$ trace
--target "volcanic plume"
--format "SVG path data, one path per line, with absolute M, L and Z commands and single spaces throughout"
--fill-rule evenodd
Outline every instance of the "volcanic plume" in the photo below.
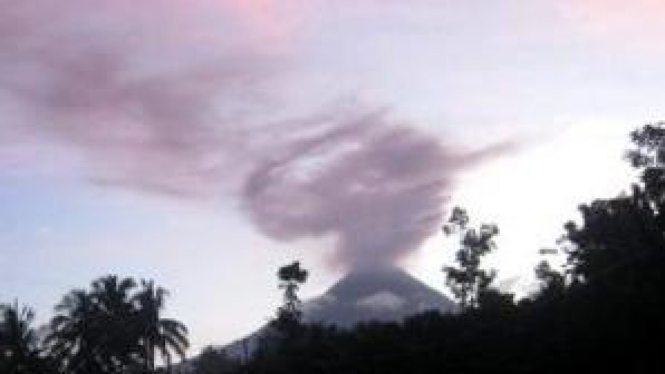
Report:
M 397 121 L 393 112 L 362 104 L 310 109 L 304 114 L 280 108 L 282 94 L 298 84 L 289 80 L 291 67 L 283 40 L 296 31 L 295 22 L 278 32 L 277 20 L 262 13 L 279 6 L 277 1 L 162 1 L 159 9 L 147 2 L 62 0 L 57 2 L 0 0 L 0 91 L 2 115 L 0 155 L 19 145 L 22 153 L 33 153 L 48 161 L 51 150 L 74 154 L 72 168 L 93 183 L 183 198 L 209 198 L 223 194 L 232 196 L 261 232 L 281 242 L 310 237 L 334 237 L 333 264 L 348 267 L 364 267 L 392 262 L 418 248 L 439 226 L 444 212 L 444 203 L 456 174 L 469 164 L 502 151 L 501 147 L 473 153 L 453 148 L 414 125 Z M 211 14 L 227 11 L 225 26 L 211 20 Z M 279 36 L 281 48 L 274 49 L 271 36 Z M 240 31 L 252 26 L 259 30 L 251 36 Z

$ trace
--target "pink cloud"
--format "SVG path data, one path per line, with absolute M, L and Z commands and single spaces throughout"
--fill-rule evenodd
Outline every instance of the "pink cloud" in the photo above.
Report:
M 396 123 L 388 113 L 356 107 L 309 110 L 318 115 L 273 115 L 285 91 L 291 88 L 284 73 L 289 69 L 281 53 L 244 35 L 245 26 L 223 23 L 226 9 L 239 16 L 261 35 L 291 38 L 292 29 L 278 15 L 299 14 L 301 2 L 255 1 L 191 1 L 177 0 L 154 2 L 67 0 L 48 2 L 41 0 L 0 0 L 0 94 L 12 108 L 0 127 L 0 136 L 18 136 L 26 147 L 48 144 L 77 156 L 79 162 L 72 166 L 96 184 L 182 197 L 207 198 L 230 192 L 260 231 L 280 241 L 333 234 L 337 240 L 334 262 L 346 266 L 363 266 L 397 260 L 422 244 L 438 227 L 453 177 L 463 168 L 504 151 L 501 147 L 470 154 L 445 145 L 442 141 L 407 124 Z
M 307 3 L 301 1 L 255 0 L 232 0 L 227 2 L 226 7 L 240 16 L 251 28 L 256 34 L 262 38 L 273 39 L 282 39 L 290 36 L 294 31 L 295 24 L 301 16 L 301 15 Z
M 27 0 L 20 2 L 4 1 L 0 22 L 0 79 L 4 96 L 13 103 L 16 114 L 3 124 L 3 134 L 20 133 L 23 141 L 42 142 L 56 141 L 73 151 L 79 152 L 85 164 L 90 164 L 90 178 L 100 182 L 125 184 L 129 186 L 189 195 L 213 194 L 220 187 L 217 172 L 227 168 L 228 154 L 240 155 L 247 145 L 238 122 L 260 98 L 262 88 L 279 64 L 278 60 L 249 48 L 245 50 L 234 48 L 234 53 L 201 51 L 193 40 L 216 37 L 220 46 L 226 41 L 224 35 L 216 35 L 217 30 L 196 26 L 194 19 L 201 14 L 183 11 L 174 24 L 167 23 L 177 16 L 174 7 L 181 2 L 164 2 L 164 8 L 156 11 L 157 20 L 147 18 L 153 9 L 147 6 L 133 5 L 129 1 L 105 2 L 92 6 L 91 2 L 70 0 L 42 6 L 42 1 Z M 189 25 L 185 31 L 175 32 L 170 28 L 175 26 Z
M 587 35 L 599 38 L 604 41 L 624 46 L 628 45 L 648 49 L 655 49 L 663 52 L 661 37 L 665 29 L 665 24 L 661 21 L 665 11 L 665 3 L 658 0 L 638 0 L 632 1 L 610 0 L 576 0 L 559 3 L 558 7 L 565 17 L 575 22 L 576 27 Z

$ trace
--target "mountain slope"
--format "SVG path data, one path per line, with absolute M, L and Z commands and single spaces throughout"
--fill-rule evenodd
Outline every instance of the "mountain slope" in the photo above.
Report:
M 345 276 L 330 288 L 321 296 L 303 303 L 303 317 L 305 322 L 314 323 L 333 324 L 343 328 L 349 328 L 359 322 L 368 321 L 400 321 L 409 316 L 432 310 L 437 310 L 443 313 L 450 313 L 456 310 L 456 304 L 442 294 L 421 282 L 404 271 L 396 268 L 376 268 L 354 271 Z M 245 358 L 253 352 L 262 336 L 266 333 L 266 325 L 244 338 L 219 348 L 232 357 Z M 193 359 L 178 365 L 177 373 L 193 373 L 192 366 L 197 359 Z
M 444 295 L 421 282 L 404 271 L 397 268 L 376 268 L 354 271 L 345 276 L 325 292 L 322 296 L 309 300 L 303 304 L 303 318 L 306 323 L 314 323 L 333 324 L 343 328 L 349 328 L 359 322 L 368 321 L 400 321 L 409 316 L 432 310 L 437 310 L 443 313 L 450 313 L 455 311 L 457 305 Z M 249 336 L 222 347 L 230 356 L 243 357 L 254 350 L 265 330 L 264 326 Z
M 451 312 L 455 309 L 455 303 L 442 294 L 419 281 L 402 270 L 395 268 L 379 268 L 352 272 L 340 280 L 321 296 L 303 304 L 304 318 L 306 322 L 320 322 L 326 324 L 333 324 L 343 327 L 350 327 L 359 322 L 372 320 L 385 321 L 399 321 L 409 316 L 431 310 L 437 310 L 444 313 Z

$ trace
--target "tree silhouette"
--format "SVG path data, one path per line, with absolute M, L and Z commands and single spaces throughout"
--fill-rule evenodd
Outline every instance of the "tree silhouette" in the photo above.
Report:
M 488 291 L 490 285 L 496 275 L 494 271 L 486 271 L 481 268 L 481 258 L 495 248 L 494 238 L 498 233 L 498 226 L 491 224 L 483 224 L 477 229 L 468 227 L 469 219 L 467 212 L 461 208 L 455 206 L 447 223 L 443 226 L 443 230 L 446 235 L 459 235 L 459 247 L 455 259 L 457 266 L 448 266 L 444 267 L 447 285 L 463 309 L 478 306 L 479 299 L 484 292 Z
M 50 331 L 46 339 L 46 343 L 54 357 L 60 362 L 64 371 L 72 374 L 97 372 L 102 374 L 105 369 L 100 357 L 101 323 L 98 317 L 99 311 L 94 299 L 87 291 L 78 289 L 70 292 L 55 306 L 56 315 L 50 320 Z
M 161 314 L 165 306 L 166 290 L 155 285 L 153 281 L 141 281 L 141 288 L 137 290 L 136 283 L 132 278 L 122 278 L 111 274 L 93 281 L 89 290 L 74 290 L 67 294 L 56 307 L 56 314 L 51 321 L 49 333 L 45 341 L 53 355 L 61 362 L 62 370 L 68 373 L 156 373 L 156 353 L 161 356 L 168 368 L 171 364 L 172 352 L 183 358 L 188 345 L 186 326 L 176 320 L 163 318 Z
M 581 206 L 582 224 L 568 222 L 565 226 L 564 249 L 568 255 L 568 272 L 574 281 L 582 283 L 592 281 L 596 278 L 607 278 L 610 274 L 623 275 L 639 272 L 640 268 L 659 263 L 665 249 L 665 123 L 647 125 L 631 133 L 633 148 L 627 152 L 627 158 L 640 174 L 639 183 L 634 184 L 631 190 L 615 198 L 607 199 L 599 199 Z
M 133 297 L 134 305 L 136 309 L 134 317 L 136 331 L 139 335 L 139 343 L 144 370 L 152 373 L 155 369 L 155 357 L 157 351 L 169 369 L 172 361 L 172 352 L 176 353 L 183 360 L 189 344 L 187 337 L 187 328 L 181 323 L 173 319 L 163 318 L 161 314 L 165 306 L 165 300 L 168 295 L 168 291 L 161 287 L 155 286 L 154 281 L 141 280 L 141 289 Z
M 38 346 L 38 341 L 36 333 L 32 326 L 34 319 L 34 312 L 29 308 L 25 306 L 20 306 L 16 300 L 12 305 L 0 305 L 0 372 L 5 373 L 25 374 L 41 372 L 43 373 L 47 372 L 44 358 L 41 355 Z
M 98 331 L 99 354 L 106 370 L 126 371 L 137 366 L 136 358 L 138 334 L 137 327 L 133 322 L 137 310 L 132 300 L 132 292 L 136 287 L 136 281 L 131 278 L 122 278 L 115 275 L 108 275 L 93 281 L 91 287 L 91 293 L 96 304 L 97 314 L 97 323 L 101 327 Z
M 566 267 L 566 279 L 569 283 L 563 298 L 559 292 L 541 295 L 541 299 L 548 302 L 548 308 L 561 308 L 566 313 L 575 313 L 576 317 L 565 330 L 575 334 L 576 345 L 587 352 L 587 361 L 591 362 L 613 356 L 614 363 L 608 367 L 636 372 L 658 372 L 664 368 L 661 354 L 652 340 L 665 334 L 665 324 L 662 320 L 665 304 L 660 295 L 665 282 L 665 178 L 663 166 L 665 128 L 662 124 L 647 125 L 631 134 L 633 148 L 627 154 L 628 159 L 640 174 L 638 182 L 628 191 L 614 198 L 596 200 L 580 207 L 582 218 L 580 222 L 568 222 L 565 226 L 565 234 L 562 246 L 567 256 Z
M 278 326 L 291 326 L 295 324 L 299 324 L 301 319 L 302 313 L 300 309 L 301 302 L 297 294 L 300 285 L 306 282 L 308 275 L 307 270 L 301 268 L 300 263 L 297 261 L 291 264 L 281 267 L 278 272 L 279 288 L 284 290 L 283 297 L 283 305 L 278 309 L 277 318 Z

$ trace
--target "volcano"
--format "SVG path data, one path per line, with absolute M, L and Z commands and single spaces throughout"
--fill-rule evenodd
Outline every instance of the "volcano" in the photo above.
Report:
M 339 327 L 351 327 L 359 322 L 370 321 L 400 321 L 409 316 L 432 310 L 448 313 L 456 309 L 455 303 L 444 295 L 421 282 L 404 271 L 397 268 L 375 268 L 354 271 L 350 273 L 336 283 L 322 295 L 303 304 L 303 314 L 305 322 L 314 323 L 333 324 Z
M 341 328 L 350 328 L 360 322 L 379 321 L 401 321 L 407 317 L 428 311 L 437 311 L 443 313 L 453 313 L 457 308 L 456 304 L 444 295 L 418 280 L 401 269 L 390 267 L 383 267 L 352 271 L 327 290 L 323 295 L 304 302 L 302 306 L 304 322 L 335 325 Z M 222 350 L 231 357 L 244 358 L 253 352 L 262 336 L 268 331 L 266 326 L 244 338 L 216 349 Z M 191 364 L 197 360 L 196 357 L 179 365 L 177 373 L 192 373 Z
M 302 309 L 304 322 L 335 325 L 341 328 L 350 328 L 359 322 L 380 321 L 400 321 L 407 317 L 428 311 L 438 311 L 442 313 L 452 313 L 457 309 L 456 304 L 444 295 L 418 280 L 401 269 L 390 267 L 382 267 L 352 271 L 327 290 L 324 294 L 303 303 Z M 244 357 L 251 353 L 266 330 L 265 326 L 253 334 L 220 348 L 231 356 Z

